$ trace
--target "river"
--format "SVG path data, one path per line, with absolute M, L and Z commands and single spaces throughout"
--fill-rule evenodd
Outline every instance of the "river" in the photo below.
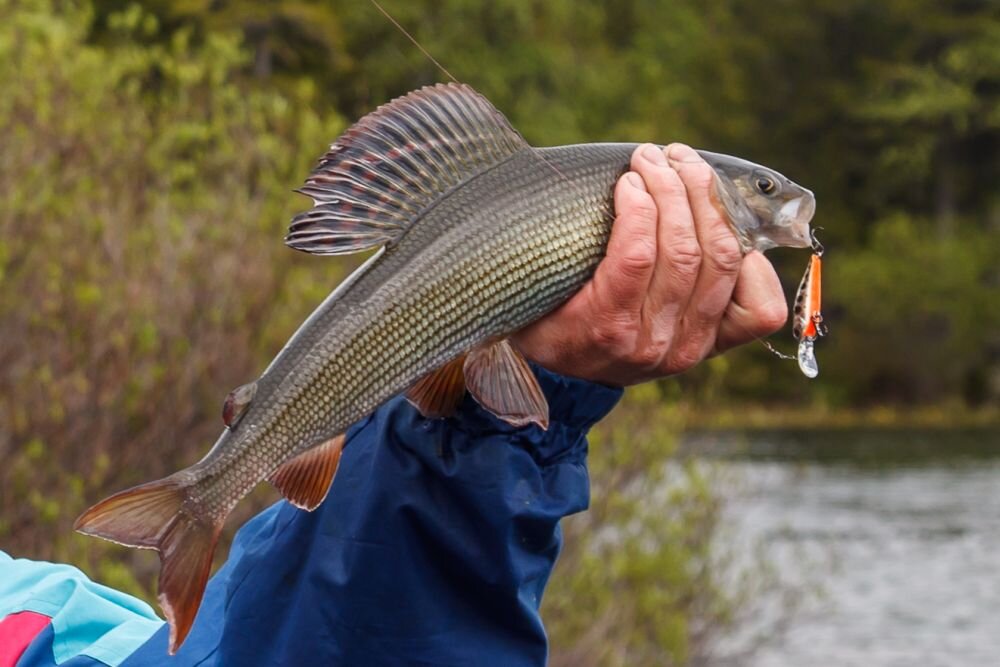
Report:
M 957 432 L 842 431 L 823 433 L 764 433 L 752 435 L 702 435 L 688 438 L 687 449 L 721 459 L 729 484 L 722 536 L 744 570 L 765 564 L 771 584 L 748 606 L 737 629 L 719 643 L 717 664 L 756 667 L 877 667 L 1000 666 L 1000 436 L 994 431 Z

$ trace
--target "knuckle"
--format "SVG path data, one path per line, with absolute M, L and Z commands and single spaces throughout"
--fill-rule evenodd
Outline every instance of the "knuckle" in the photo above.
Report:
M 594 344 L 599 350 L 616 355 L 621 355 L 622 351 L 630 348 L 634 340 L 634 327 L 626 322 L 617 322 L 609 321 L 595 324 L 591 332 L 591 338 Z
M 632 365 L 644 369 L 651 369 L 656 367 L 662 361 L 662 356 L 653 348 L 649 346 L 642 346 L 634 350 L 630 356 L 629 361 Z
M 705 253 L 722 272 L 736 274 L 742 263 L 743 255 L 736 236 L 727 228 L 721 232 L 717 233 L 705 243 Z
M 645 276 L 654 266 L 656 262 L 656 245 L 649 239 L 639 238 L 632 241 L 627 249 L 619 257 L 621 268 L 626 277 L 634 277 Z
M 685 274 L 696 274 L 700 266 L 702 259 L 702 250 L 700 245 L 695 238 L 690 238 L 670 244 L 670 253 L 671 261 L 678 271 Z
M 660 336 L 658 338 L 652 338 L 635 347 L 629 357 L 629 362 L 635 366 L 647 370 L 651 370 L 656 368 L 662 363 L 670 343 Z
M 698 347 L 689 344 L 678 347 L 672 354 L 670 366 L 673 372 L 683 372 L 692 368 L 702 361 L 704 355 Z

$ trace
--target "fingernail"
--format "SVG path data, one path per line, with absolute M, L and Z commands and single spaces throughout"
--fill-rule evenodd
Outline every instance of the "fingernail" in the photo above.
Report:
M 645 192 L 646 190 L 645 185 L 641 177 L 637 173 L 633 172 L 626 172 L 625 177 L 630 185 L 641 191 Z
M 661 149 L 653 145 L 648 145 L 643 150 L 642 154 L 645 159 L 659 166 L 667 166 L 667 161 Z
M 672 143 L 667 148 L 667 154 L 670 159 L 680 161 L 690 160 L 694 155 L 694 151 L 686 145 L 679 143 Z

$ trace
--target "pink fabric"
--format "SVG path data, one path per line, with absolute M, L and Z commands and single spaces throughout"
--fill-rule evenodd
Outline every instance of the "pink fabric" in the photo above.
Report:
M 0 667 L 14 667 L 24 652 L 37 635 L 50 623 L 50 617 L 34 612 L 26 611 L 9 615 L 0 621 Z

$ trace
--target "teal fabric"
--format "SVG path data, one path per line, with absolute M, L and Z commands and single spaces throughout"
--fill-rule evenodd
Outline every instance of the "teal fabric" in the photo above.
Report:
M 79 570 L 72 566 L 12 558 L 0 550 L 0 618 L 22 611 L 30 611 L 46 615 L 52 619 L 54 660 L 58 664 L 78 655 L 85 655 L 113 667 L 117 667 L 163 625 L 150 606 L 135 598 L 92 581 Z

